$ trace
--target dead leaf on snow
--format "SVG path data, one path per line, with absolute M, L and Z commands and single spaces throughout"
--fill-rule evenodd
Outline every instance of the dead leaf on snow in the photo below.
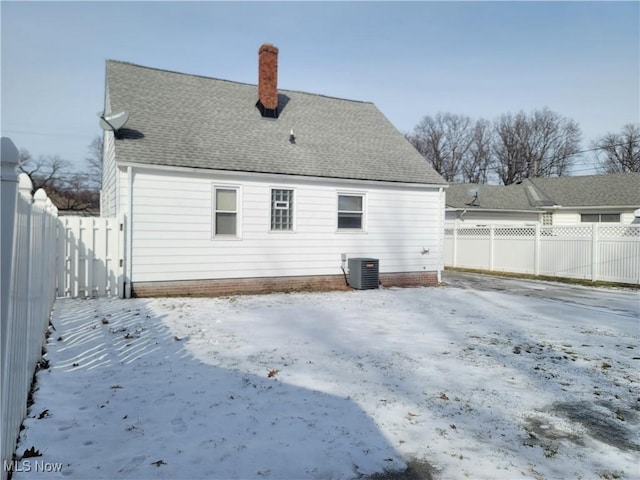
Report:
M 449 398 L 445 393 L 441 393 L 440 397 L 438 397 L 442 400 L 449 400 Z
M 273 369 L 268 372 L 268 378 L 271 378 L 276 376 L 279 372 L 279 370 L 278 370 Z

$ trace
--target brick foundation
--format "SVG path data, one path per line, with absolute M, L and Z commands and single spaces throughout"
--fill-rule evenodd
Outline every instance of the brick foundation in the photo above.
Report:
M 184 296 L 200 296 L 209 297 L 246 294 L 259 294 L 279 292 L 351 290 L 345 284 L 344 275 L 332 275 L 330 276 L 307 276 L 227 279 L 194 280 L 147 282 L 133 282 L 132 287 L 133 297 Z M 411 272 L 407 273 L 380 273 L 380 281 L 384 287 L 391 287 L 432 286 L 437 285 L 437 272 Z
M 406 272 L 404 273 L 380 273 L 380 281 L 384 287 L 408 287 L 431 286 L 438 286 L 437 272 Z

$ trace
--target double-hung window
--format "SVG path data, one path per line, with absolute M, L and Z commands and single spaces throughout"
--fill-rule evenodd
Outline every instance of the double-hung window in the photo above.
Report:
M 214 236 L 232 236 L 234 237 L 238 235 L 238 188 L 232 187 L 227 187 L 215 186 L 214 191 Z
M 271 189 L 271 231 L 293 231 L 293 203 L 294 199 L 293 190 L 287 189 Z
M 364 203 L 364 195 L 360 194 L 338 194 L 338 217 L 337 222 L 339 230 L 363 230 Z

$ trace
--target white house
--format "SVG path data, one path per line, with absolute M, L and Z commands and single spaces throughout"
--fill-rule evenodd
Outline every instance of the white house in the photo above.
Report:
M 634 220 L 634 211 L 640 207 L 640 173 L 615 174 L 526 179 L 519 183 L 506 186 L 471 184 L 451 184 L 447 191 L 446 205 L 446 222 L 448 226 L 459 225 L 467 225 L 471 226 L 495 224 L 506 225 L 566 225 L 582 223 L 612 223 L 631 224 Z
M 372 103 L 347 100 L 277 88 L 278 48 L 266 43 L 259 50 L 258 86 L 145 67 L 117 61 L 106 62 L 105 115 L 129 112 L 129 121 L 116 132 L 106 130 L 102 203 L 102 216 L 125 216 L 125 290 L 128 296 L 214 294 L 284 290 L 345 288 L 344 259 L 360 257 L 378 258 L 382 285 L 435 285 L 443 268 L 443 236 L 446 183 Z

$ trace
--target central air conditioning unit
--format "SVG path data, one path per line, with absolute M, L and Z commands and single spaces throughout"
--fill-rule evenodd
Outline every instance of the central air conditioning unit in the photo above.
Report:
M 372 258 L 351 258 L 348 260 L 349 276 L 349 286 L 355 289 L 375 289 L 379 288 L 379 260 Z

